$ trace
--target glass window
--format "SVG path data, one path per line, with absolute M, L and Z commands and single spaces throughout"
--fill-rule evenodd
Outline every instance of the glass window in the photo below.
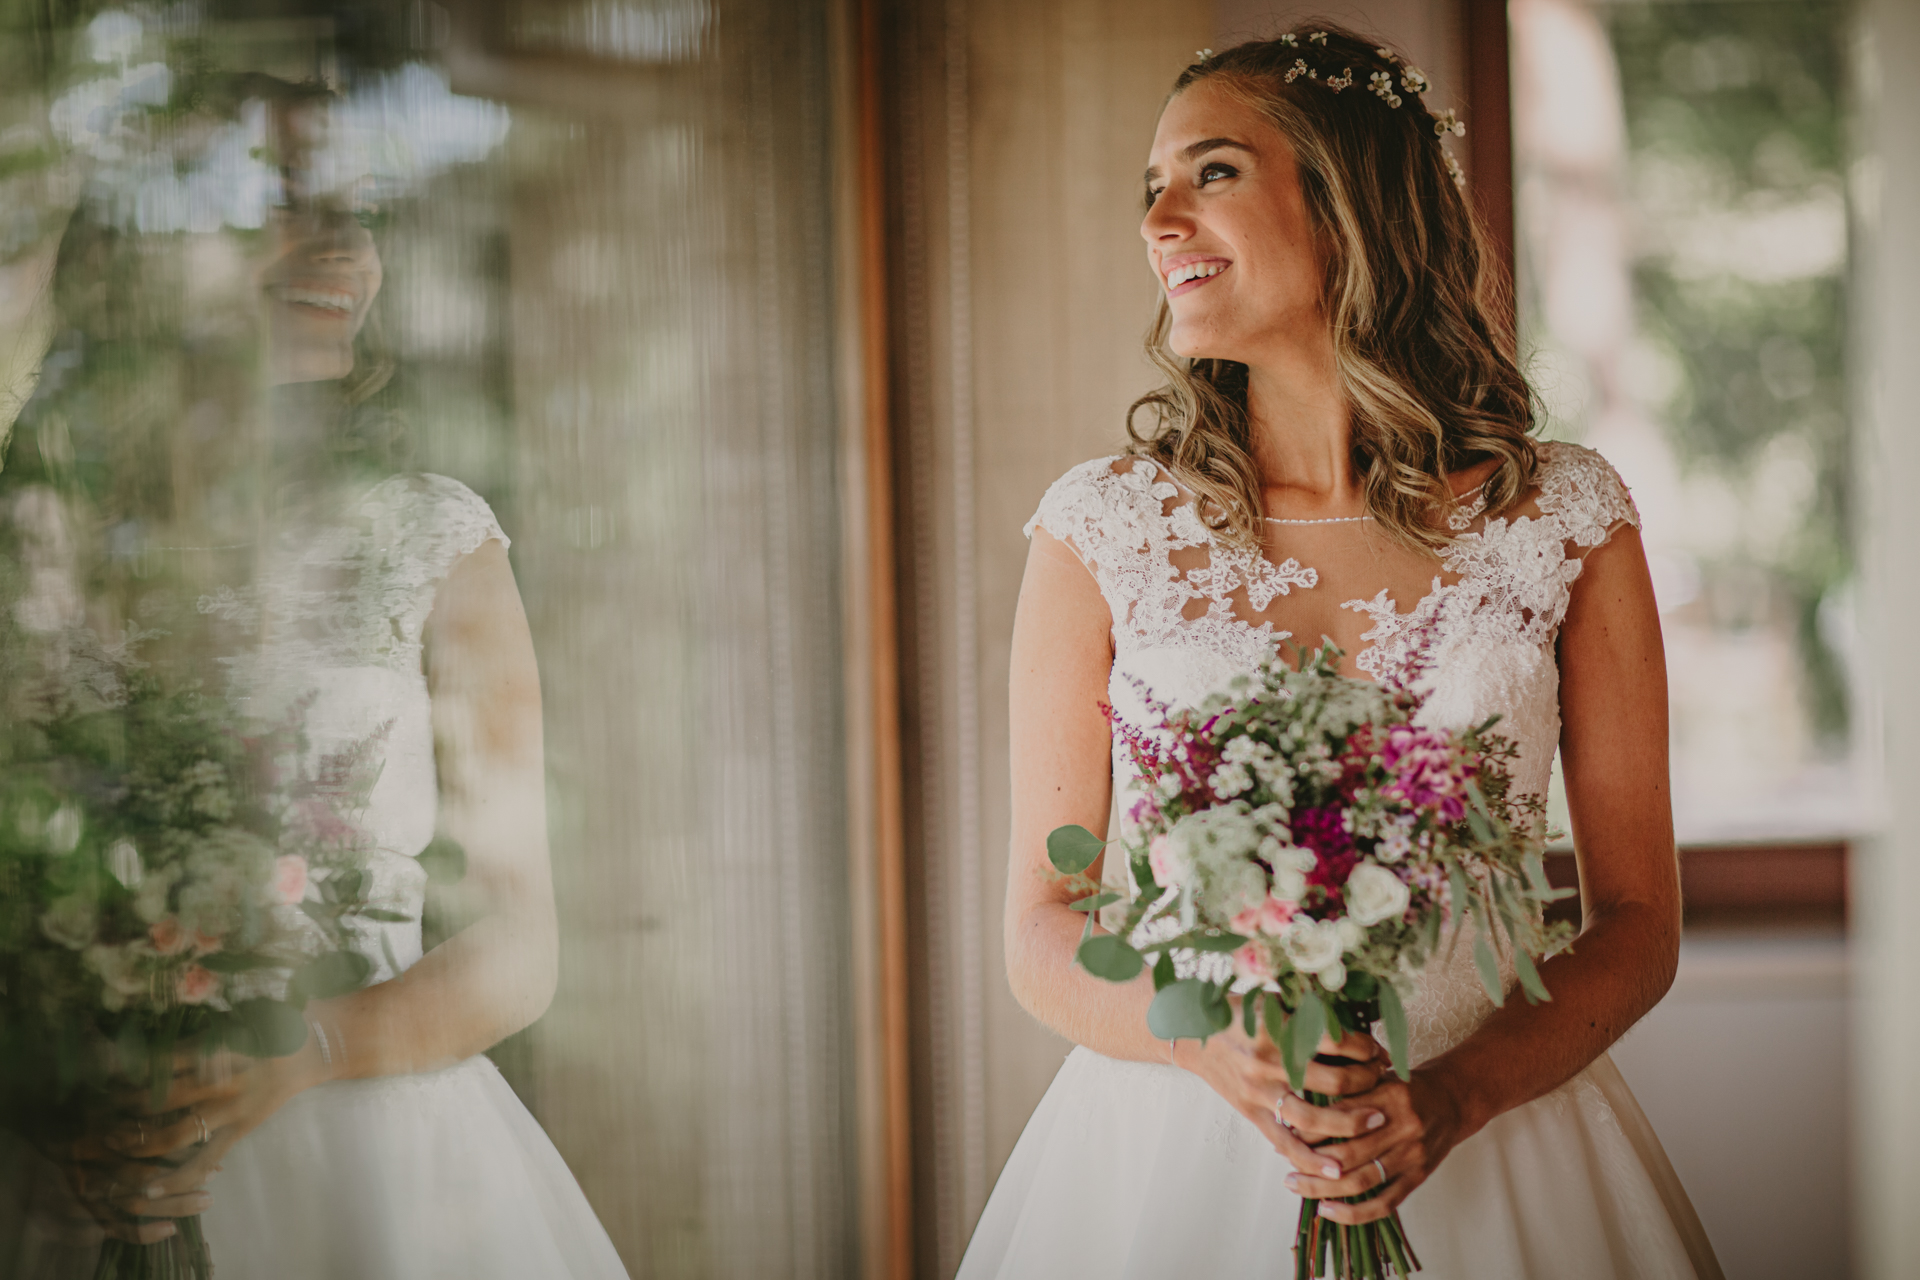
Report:
M 1856 832 L 1863 812 L 1853 761 L 1858 690 L 1849 494 L 1849 417 L 1844 364 L 1849 253 L 1842 81 L 1845 6 L 1826 3 L 1628 3 L 1531 0 L 1513 7 L 1521 324 L 1553 432 L 1603 450 L 1634 489 L 1665 630 L 1670 678 L 1676 819 L 1683 844 L 1834 836 Z

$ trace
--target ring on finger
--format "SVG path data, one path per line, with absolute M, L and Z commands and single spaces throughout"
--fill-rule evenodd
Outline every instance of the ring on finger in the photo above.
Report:
M 203 1116 L 198 1111 L 191 1113 L 197 1128 L 198 1137 L 197 1142 L 202 1146 L 210 1140 L 210 1130 Z
M 1380 1186 L 1384 1186 L 1388 1180 L 1388 1175 L 1380 1158 L 1377 1157 L 1370 1162 L 1375 1166 L 1380 1175 Z
M 1284 1094 L 1274 1102 L 1274 1114 L 1276 1122 L 1283 1128 L 1291 1131 L 1291 1127 L 1284 1117 L 1283 1109 L 1288 1095 Z

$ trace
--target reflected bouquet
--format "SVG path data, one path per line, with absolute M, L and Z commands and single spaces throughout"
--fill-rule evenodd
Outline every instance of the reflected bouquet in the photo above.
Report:
M 1529 1000 L 1548 999 L 1534 962 L 1569 940 L 1569 926 L 1545 924 L 1541 907 L 1565 894 L 1549 887 L 1541 861 L 1540 804 L 1510 795 L 1516 746 L 1491 732 L 1495 719 L 1459 732 L 1417 725 L 1421 700 L 1406 684 L 1383 684 L 1339 675 L 1340 650 L 1329 643 L 1291 668 L 1279 655 L 1186 711 L 1148 700 L 1158 724 L 1144 731 L 1115 723 L 1142 785 L 1123 839 L 1133 893 L 1093 892 L 1072 905 L 1089 916 L 1076 959 L 1095 976 L 1125 983 L 1150 967 L 1156 993 L 1146 1016 L 1156 1038 L 1208 1038 L 1241 1019 L 1247 1036 L 1270 1036 L 1297 1091 L 1322 1035 L 1383 1027 L 1394 1068 L 1403 1080 L 1410 1072 L 1405 996 L 1431 959 L 1463 936 L 1446 922 L 1470 916 L 1474 962 L 1494 1004 L 1504 1003 L 1499 954 L 1505 954 Z M 1296 1280 L 1322 1276 L 1369 1280 L 1419 1269 L 1397 1216 L 1358 1226 L 1333 1224 L 1304 1201 L 1296 1241 Z M 1047 840 L 1051 862 L 1069 877 L 1083 874 L 1108 844 L 1079 826 L 1056 829 Z M 1123 914 L 1114 932 L 1095 933 L 1093 913 L 1112 905 Z
M 310 697 L 258 732 L 243 733 L 221 701 L 191 688 L 170 691 L 131 656 L 135 637 L 110 648 L 77 631 L 65 637 L 47 678 L 14 687 L 0 743 L 7 762 L 0 781 L 0 1059 L 10 1117 L 36 1140 L 57 1147 L 109 1126 L 150 1092 L 153 1107 L 168 1093 L 179 1054 L 207 1055 L 223 1047 L 258 1057 L 296 1053 L 306 1042 L 305 1002 L 357 989 L 371 973 L 371 961 L 353 949 L 350 921 L 403 919 L 368 902 L 370 837 L 353 821 L 378 775 L 380 733 L 312 764 L 304 725 Z M 153 1246 L 107 1241 L 96 1277 L 206 1277 L 213 1268 L 197 1218 L 185 1218 L 174 1236 Z

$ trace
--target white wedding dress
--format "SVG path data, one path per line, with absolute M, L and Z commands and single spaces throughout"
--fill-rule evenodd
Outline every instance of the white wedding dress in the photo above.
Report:
M 1399 671 L 1417 645 L 1430 645 L 1423 721 L 1462 726 L 1499 713 L 1502 731 L 1521 745 L 1516 792 L 1545 796 L 1560 728 L 1555 641 L 1583 555 L 1638 516 L 1620 480 L 1597 454 L 1568 444 L 1542 444 L 1535 494 L 1506 518 L 1487 519 L 1477 498 L 1452 517 L 1458 539 L 1437 577 L 1409 576 L 1410 559 L 1365 522 L 1275 522 L 1266 555 L 1217 544 L 1184 494 L 1151 461 L 1105 458 L 1075 467 L 1050 488 L 1032 522 L 1066 544 L 1094 574 L 1115 618 L 1110 698 L 1117 720 L 1148 728 L 1143 692 L 1176 706 L 1191 705 L 1287 639 L 1286 616 L 1314 593 L 1338 591 L 1358 633 L 1343 645 L 1373 677 Z M 1195 1076 L 1169 1065 L 1116 1061 L 1080 1046 L 1072 1051 L 1023 1132 L 983 1213 L 959 1271 L 960 1280 L 1097 1276 L 1105 1280 L 1290 1276 L 1299 1201 L 1282 1182 L 1292 1169 L 1257 1129 Z M 1432 1280 L 1716 1280 L 1721 1273 L 1698 1221 L 1651 1128 L 1611 1060 L 1604 1054 L 1556 1091 L 1501 1116 L 1458 1147 L 1400 1209 L 1408 1237 Z M 1414 1061 L 1430 1059 L 1468 1036 L 1493 1008 L 1464 944 L 1430 970 L 1408 1010 Z M 1128 760 L 1115 750 L 1116 811 L 1125 814 L 1135 782 Z M 1419 603 L 1402 613 L 1395 601 L 1417 595 Z
M 208 1185 L 214 1202 L 203 1221 L 220 1280 L 625 1280 L 623 1264 L 560 1154 L 487 1057 L 478 1056 L 434 1073 L 334 1082 L 302 1093 L 236 1144 Z M 341 749 L 386 726 L 384 766 L 361 821 L 379 844 L 372 898 L 409 916 L 408 923 L 363 924 L 357 947 L 376 965 L 372 981 L 388 980 L 420 958 L 425 875 L 415 859 L 435 834 L 438 799 L 430 700 L 422 663 L 422 635 L 439 584 L 457 561 L 489 540 L 508 541 L 485 502 L 457 481 L 418 474 L 380 482 L 342 518 L 285 537 L 252 589 L 204 599 L 200 607 L 262 642 L 231 668 L 231 686 L 245 710 L 272 717 L 295 695 L 317 693 L 305 721 L 314 752 Z

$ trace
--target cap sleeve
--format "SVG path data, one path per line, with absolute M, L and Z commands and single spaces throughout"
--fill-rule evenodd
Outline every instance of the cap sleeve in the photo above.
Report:
M 1540 490 L 1538 505 L 1543 513 L 1561 523 L 1566 539 L 1580 547 L 1590 549 L 1603 545 L 1623 524 L 1639 528 L 1642 520 L 1626 486 L 1614 468 L 1595 450 L 1564 442 L 1550 442 L 1540 446 L 1541 462 L 1536 475 Z

